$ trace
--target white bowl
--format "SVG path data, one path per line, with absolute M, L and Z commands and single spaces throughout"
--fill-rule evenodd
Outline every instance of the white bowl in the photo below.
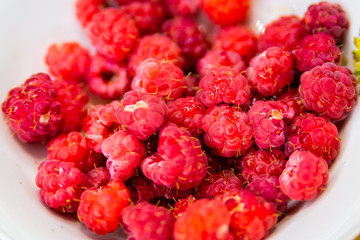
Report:
M 120 230 L 113 234 L 101 237 L 92 233 L 81 224 L 71 219 L 59 216 L 44 206 L 38 196 L 38 190 L 34 182 L 37 166 L 41 161 L 46 159 L 46 151 L 43 145 L 24 144 L 18 141 L 13 135 L 3 119 L 0 119 L 0 128 L 0 239 L 24 240 L 29 239 L 126 239 Z M 76 40 L 86 46 L 90 45 L 75 17 L 74 10 L 74 0 L 0 0 L 0 102 L 4 100 L 8 91 L 20 83 L 32 74 L 47 70 L 43 60 L 48 46 L 55 42 Z M 330 171 L 330 177 L 326 191 L 314 200 L 305 203 L 280 222 L 268 238 L 273 240 L 288 239 L 315 239 L 319 240 L 332 239 L 353 239 L 360 231 L 360 168 L 358 140 L 360 133 L 360 109 L 359 103 L 341 132 L 342 148 Z M 281 15 L 288 14 L 297 14 L 301 16 L 312 1 L 308 0 L 253 0 L 253 5 L 251 17 L 249 24 L 255 29 L 261 30 L 264 25 Z M 351 59 L 351 51 L 353 47 L 353 37 L 359 34 L 360 16 L 358 12 L 360 8 L 360 0 L 344 0 L 340 1 L 351 20 L 351 27 L 345 49 L 344 55 Z M 352 61 L 349 61 L 349 67 L 352 68 Z

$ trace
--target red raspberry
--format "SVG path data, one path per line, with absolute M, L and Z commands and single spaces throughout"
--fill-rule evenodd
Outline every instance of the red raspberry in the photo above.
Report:
M 285 153 L 288 157 L 296 151 L 310 151 L 317 156 L 325 159 L 330 167 L 332 160 L 337 156 L 337 153 L 340 148 L 341 141 L 338 136 L 338 131 L 337 127 L 326 118 L 321 116 L 318 117 L 312 114 L 305 114 L 307 115 L 300 116 L 296 118 L 289 127 L 288 132 L 287 141 L 285 144 Z
M 184 75 L 184 80 L 186 83 L 186 89 L 184 93 L 183 92 L 183 97 L 194 96 L 195 96 L 197 92 L 199 89 L 199 83 L 200 79 L 198 75 L 187 74 L 189 75 L 185 76 Z
M 133 176 L 136 168 L 140 166 L 141 160 L 145 153 L 144 144 L 138 140 L 135 135 L 132 134 L 126 130 L 120 130 L 109 137 L 103 141 L 102 146 L 102 152 L 108 159 L 106 165 L 109 170 L 111 175 L 111 179 L 119 179 L 124 181 L 128 179 Z
M 58 44 L 52 44 L 48 49 L 47 53 L 45 57 L 45 61 L 48 67 L 49 71 L 54 77 L 75 81 L 80 81 L 84 80 L 91 62 L 89 51 L 76 42 L 65 42 Z
M 174 240 L 206 240 L 211 239 L 224 240 L 228 240 L 233 239 L 229 231 L 230 216 L 229 212 L 222 202 L 218 200 L 201 199 L 190 205 L 179 217 L 175 223 L 174 230 Z
M 196 202 L 196 198 L 191 195 L 188 195 L 186 198 L 180 199 L 177 201 L 174 207 L 174 209 L 172 209 L 172 214 L 177 218 L 183 214 L 189 206 Z
M 56 160 L 49 160 L 41 163 L 38 167 L 38 172 L 36 176 L 36 184 L 40 189 L 40 196 L 42 200 L 49 207 L 54 209 L 55 211 L 64 213 L 69 212 L 74 212 L 77 210 L 80 196 L 82 192 L 81 185 L 85 177 L 85 175 L 77 168 L 75 168 L 73 163 L 67 162 L 63 162 Z
M 306 151 L 295 151 L 290 157 L 283 172 L 279 178 L 281 190 L 289 197 L 294 200 L 308 200 L 312 199 L 318 195 L 322 188 L 327 182 L 328 178 L 328 166 L 325 160 L 320 157 L 315 156 L 313 153 Z
M 5 115 L 10 127 L 21 141 L 30 143 L 31 142 L 42 142 L 56 135 L 62 125 L 62 115 L 61 104 L 56 100 L 57 94 L 50 78 L 46 73 L 38 73 L 30 77 L 21 85 L 9 91 L 8 96 L 2 104 L 2 110 Z
M 132 18 L 116 9 L 108 8 L 94 15 L 92 19 L 86 26 L 86 33 L 92 43 L 98 52 L 102 54 L 112 60 L 117 61 L 122 60 L 127 57 L 129 53 L 135 46 L 139 33 Z
M 242 175 L 248 182 L 252 182 L 253 180 L 258 178 L 262 175 L 279 177 L 285 167 L 287 160 L 284 153 L 282 151 L 275 149 L 264 151 L 266 150 L 257 150 L 253 149 L 247 152 L 241 159 L 237 164 L 241 164 L 240 168 L 243 168 Z
M 278 94 L 282 91 L 284 87 L 288 86 L 293 80 L 294 76 L 294 60 L 293 56 L 291 52 L 285 51 L 278 47 L 270 47 L 260 54 L 252 59 L 249 64 L 249 69 L 248 67 L 247 72 L 249 83 L 252 86 L 261 94 L 265 96 L 270 96 Z
M 274 147 L 280 147 L 284 143 L 285 139 L 284 131 L 285 127 L 284 118 L 287 118 L 288 106 L 282 102 L 269 100 L 270 101 L 256 101 L 248 112 L 249 117 L 251 121 L 254 132 L 255 142 L 259 147 L 264 149 Z
M 302 114 L 305 114 L 306 110 L 306 109 L 302 100 L 300 97 L 299 91 L 296 89 L 290 89 L 289 91 L 285 92 L 279 96 L 278 95 L 277 101 L 281 102 L 288 105 L 287 119 L 291 121 L 292 120 L 296 117 Z
M 133 177 L 128 180 L 128 185 L 130 190 L 131 198 L 135 203 L 143 202 L 145 201 L 149 201 L 157 197 L 162 197 L 164 194 L 165 187 L 164 186 L 160 186 L 156 184 L 152 181 L 144 176 L 140 171 L 138 175 Z
M 230 157 L 241 154 L 252 145 L 253 131 L 249 117 L 246 113 L 242 112 L 240 108 L 227 106 L 228 105 L 220 105 L 208 109 L 203 120 L 203 129 L 205 132 L 204 139 L 207 146 L 211 147 L 216 154 L 226 157 Z
M 83 173 L 87 173 L 93 169 L 106 166 L 106 160 L 105 156 L 101 153 L 98 153 L 94 151 L 90 150 L 86 156 L 82 160 L 77 163 L 79 167 L 79 168 Z
M 86 177 L 84 183 L 82 184 L 88 188 L 98 188 L 107 184 L 109 184 L 108 183 L 110 179 L 110 175 L 109 170 L 105 167 L 100 167 L 90 170 L 86 175 Z
M 250 0 L 202 0 L 202 7 L 204 11 L 215 23 L 223 26 L 226 25 L 236 24 L 240 22 L 244 22 L 246 20 L 250 6 Z
M 308 71 L 317 66 L 320 66 L 326 62 L 332 62 L 337 63 L 339 62 L 341 53 L 339 47 L 337 47 L 334 38 L 331 36 L 322 32 L 320 32 L 315 34 L 306 36 L 304 39 L 302 39 L 294 49 L 294 54 L 296 61 L 298 71 Z
M 118 99 L 129 89 L 130 85 L 130 80 L 127 74 L 127 68 L 124 64 L 117 62 L 111 60 L 99 54 L 98 54 L 93 57 L 92 61 L 87 78 L 87 85 L 90 91 L 95 94 L 104 99 L 114 100 Z
M 172 233 L 175 219 L 172 215 L 166 208 L 162 207 L 158 207 L 146 202 L 142 202 L 124 209 L 121 215 L 121 220 L 124 226 L 125 231 L 129 233 L 128 239 L 145 240 L 167 240 L 172 238 Z
M 177 199 L 181 199 L 193 194 L 194 190 L 194 189 L 183 190 L 179 190 L 176 188 L 168 188 L 160 185 L 156 185 L 163 187 L 164 198 L 171 200 L 177 201 Z M 160 194 L 160 190 L 158 187 L 158 191 Z
M 81 196 L 80 203 L 77 214 L 80 221 L 84 222 L 87 227 L 92 231 L 100 235 L 103 235 L 114 231 L 118 228 L 121 215 L 122 211 L 129 203 L 130 195 L 128 190 L 125 186 L 123 182 L 119 180 L 113 180 L 106 185 L 101 187 L 100 189 L 91 189 L 85 190 Z
M 157 60 L 153 58 L 148 58 L 139 65 L 137 69 L 136 75 L 133 79 L 131 85 L 132 89 L 141 91 L 153 94 L 170 99 L 179 98 L 185 90 L 186 87 L 186 83 L 184 79 L 184 74 L 182 70 L 170 61 L 162 60 Z
M 245 26 L 231 26 L 221 29 L 215 37 L 213 44 L 213 49 L 218 50 L 233 51 L 238 53 L 246 63 L 257 53 L 257 39 L 255 33 L 249 28 Z
M 266 201 L 264 198 L 257 196 L 253 193 L 251 191 L 242 189 L 242 190 L 231 191 L 217 197 L 224 203 L 231 215 L 230 228 L 231 232 L 236 236 L 236 239 L 259 240 L 263 239 L 274 226 L 277 221 L 276 211 L 274 205 Z
M 313 34 L 319 32 L 323 32 L 332 36 L 333 36 L 337 43 L 337 44 L 341 44 L 343 41 L 347 31 L 349 28 L 349 21 L 347 17 L 345 12 L 339 4 L 335 3 L 331 3 L 324 1 L 309 6 L 307 11 L 304 16 L 303 21 L 305 31 L 309 34 Z
M 197 64 L 197 69 L 200 75 L 203 76 L 205 75 L 213 69 L 218 67 L 223 66 L 231 67 L 235 72 L 240 73 L 246 70 L 246 65 L 239 54 L 235 52 L 231 51 L 217 50 L 211 50 L 206 53 L 204 57 L 199 60 Z
M 53 81 L 54 90 L 55 89 L 57 93 L 56 100 L 61 104 L 62 108 L 62 113 L 63 117 L 62 126 L 59 132 L 65 133 L 73 131 L 77 131 L 81 130 L 83 121 L 87 114 L 88 107 L 87 105 L 89 100 L 87 94 L 84 89 L 82 84 L 74 82 L 66 81 L 61 79 L 57 79 Z
M 229 67 L 222 66 L 212 68 L 207 74 L 202 77 L 200 81 L 199 86 L 201 90 L 198 93 L 198 97 L 206 107 L 211 107 L 223 102 L 243 106 L 249 103 L 250 98 L 251 94 L 249 85 L 247 80 L 245 76 L 240 73 Z
M 155 153 L 142 161 L 141 168 L 145 176 L 152 180 L 156 183 L 171 188 L 175 188 L 181 190 L 186 190 L 198 186 L 206 175 L 207 161 L 206 155 L 202 152 L 199 140 L 190 135 L 189 131 L 178 127 L 174 124 L 167 124 L 160 132 L 159 145 L 158 149 L 159 153 Z
M 147 138 L 156 132 L 163 124 L 168 110 L 167 106 L 163 100 L 156 96 L 151 94 L 137 91 L 128 91 L 124 96 L 120 103 L 120 105 L 115 114 L 118 121 L 120 123 L 128 130 L 138 138 L 141 140 L 143 140 Z
M 85 27 L 91 20 L 94 15 L 99 12 L 104 8 L 107 7 L 106 0 L 76 0 L 75 7 L 76 15 L 82 26 Z
M 305 106 L 308 110 L 312 110 L 323 116 L 330 118 L 330 120 L 339 121 L 344 119 L 350 111 L 352 111 L 355 106 L 357 99 L 356 83 L 356 78 L 348 68 L 339 66 L 333 63 L 326 63 L 321 66 L 318 66 L 302 74 L 300 79 L 301 83 L 300 88 L 300 95 L 304 100 Z
M 89 114 L 84 121 L 83 126 L 83 130 L 84 130 L 87 142 L 87 145 L 91 148 L 96 152 L 101 153 L 101 146 L 104 140 L 117 131 L 121 128 L 115 117 L 115 113 L 116 109 L 120 106 L 120 101 L 114 101 L 109 104 L 105 105 L 95 105 Z
M 180 15 L 183 16 L 188 16 L 190 17 L 196 15 L 200 8 L 201 0 L 164 0 L 166 6 L 170 14 L 174 16 Z
M 299 17 L 295 15 L 291 15 L 287 16 L 283 16 L 265 26 L 265 30 L 259 37 L 258 47 L 261 52 L 265 50 L 270 47 L 279 47 L 285 49 L 283 50 L 291 51 L 298 43 L 304 36 L 303 26 Z
M 202 120 L 204 116 L 206 108 L 194 97 L 187 97 L 185 98 L 179 98 L 172 102 L 167 103 L 169 111 L 167 115 L 167 119 L 171 122 L 175 123 L 180 127 L 182 127 L 188 130 L 192 136 L 196 136 L 202 134 Z

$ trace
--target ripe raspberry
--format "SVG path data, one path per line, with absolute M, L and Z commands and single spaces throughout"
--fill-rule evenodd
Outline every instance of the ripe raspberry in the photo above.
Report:
M 306 114 L 298 117 L 293 121 L 288 130 L 287 142 L 285 144 L 285 153 L 288 157 L 296 151 L 309 151 L 317 156 L 322 158 L 327 161 L 329 167 L 331 163 L 335 158 L 340 147 L 341 142 L 338 136 L 338 131 L 337 127 L 326 118 L 321 116 L 318 117 L 312 114 Z
M 103 235 L 114 231 L 118 228 L 121 215 L 122 211 L 129 203 L 130 195 L 128 190 L 124 184 L 121 180 L 114 180 L 99 189 L 91 189 L 85 190 L 81 196 L 80 203 L 77 214 L 80 221 L 84 222 L 87 227 L 92 231 L 100 235 Z
M 263 198 L 255 195 L 255 194 L 248 190 L 243 189 L 241 190 L 231 191 L 217 197 L 224 203 L 231 215 L 230 228 L 231 232 L 235 235 L 237 240 L 238 239 L 259 240 L 264 238 L 277 222 L 276 211 L 274 205 L 268 202 Z
M 244 22 L 246 20 L 250 6 L 250 0 L 202 0 L 202 7 L 204 11 L 214 23 L 218 24 L 222 26 L 227 25 L 236 24 L 240 22 Z
M 107 7 L 107 3 L 106 5 L 107 0 L 76 0 L 75 7 L 76 15 L 82 26 L 85 27 L 92 19 L 92 17 L 106 7 Z
M 303 23 L 305 31 L 309 34 L 313 34 L 319 32 L 323 32 L 332 36 L 333 36 L 337 44 L 342 44 L 346 33 L 349 28 L 349 21 L 347 17 L 345 12 L 339 4 L 323 1 L 309 6 L 307 11 L 304 16 Z
M 41 163 L 38 167 L 38 172 L 35 179 L 37 187 L 41 188 L 40 189 L 40 196 L 43 202 L 49 207 L 54 209 L 55 211 L 63 213 L 69 212 L 73 212 L 77 211 L 79 199 L 82 192 L 81 187 L 82 182 L 86 176 L 77 168 L 75 168 L 73 163 L 67 162 L 63 162 L 56 160 L 49 160 Z
M 100 167 L 90 170 L 86 175 L 86 177 L 83 183 L 83 185 L 87 188 L 98 188 L 107 184 L 109 184 L 108 183 L 110 179 L 110 175 L 109 170 L 105 167 Z
M 166 6 L 169 12 L 172 16 L 176 16 L 180 15 L 183 16 L 187 16 L 191 17 L 197 14 L 200 8 L 201 0 L 164 0 Z
M 283 213 L 286 211 L 287 207 L 288 197 L 281 191 L 278 177 L 272 176 L 267 176 L 266 174 L 262 174 L 264 175 L 261 175 L 257 178 L 252 180 L 252 181 L 246 188 L 254 193 L 258 196 L 262 196 L 268 202 L 273 204 L 278 212 Z
M 257 39 L 255 33 L 249 28 L 245 26 L 232 26 L 221 29 L 215 37 L 213 44 L 213 49 L 218 50 L 233 51 L 238 53 L 246 63 L 257 53 Z
M 168 110 L 167 106 L 163 100 L 156 96 L 148 93 L 144 93 L 139 91 L 128 91 L 124 96 L 120 103 L 120 105 L 115 114 L 118 121 L 122 125 L 139 139 L 144 140 L 156 132 L 163 124 Z
M 185 98 L 179 98 L 174 101 L 167 103 L 169 111 L 167 115 L 167 119 L 171 122 L 175 123 L 180 127 L 182 127 L 188 130 L 192 136 L 196 136 L 202 134 L 202 120 L 204 116 L 206 108 L 194 97 L 187 97 Z
M 184 75 L 184 80 L 186 83 L 186 89 L 184 93 L 183 92 L 183 97 L 186 97 L 195 96 L 197 92 L 199 89 L 199 83 L 200 79 L 198 75 L 187 74 L 189 75 L 185 76 Z
M 162 60 L 157 60 L 153 58 L 148 58 L 138 66 L 137 70 L 136 75 L 133 79 L 131 84 L 131 88 L 135 90 L 141 90 L 141 91 L 153 94 L 170 99 L 179 98 L 185 90 L 186 86 L 186 83 L 184 79 L 184 74 L 182 70 L 170 61 Z
M 231 157 L 235 155 L 240 155 L 252 145 L 253 131 L 249 117 L 246 113 L 242 112 L 240 108 L 227 106 L 228 105 L 220 105 L 208 109 L 202 123 L 203 123 L 203 129 L 205 133 L 204 138 L 206 145 L 210 147 L 218 155 L 226 157 Z
M 140 166 L 141 160 L 145 153 L 144 144 L 138 140 L 135 135 L 132 134 L 126 130 L 120 130 L 109 137 L 103 141 L 102 146 L 102 152 L 108 159 L 106 165 L 110 172 L 112 180 L 119 179 L 124 181 L 128 179 L 133 176 L 136 168 Z
M 158 207 L 146 202 L 142 202 L 124 209 L 121 215 L 121 220 L 124 226 L 125 231 L 129 233 L 128 239 L 145 240 L 166 240 L 171 239 L 175 219 L 172 215 L 166 208 L 162 207 Z
M 158 185 L 156 185 L 163 187 L 164 198 L 171 200 L 174 200 L 175 202 L 179 199 L 185 198 L 188 196 L 193 194 L 194 190 L 194 189 L 183 190 L 179 190 L 176 188 L 168 188 L 164 186 Z M 162 191 L 158 188 L 158 192 L 160 193 Z
M 114 100 L 118 99 L 129 89 L 130 85 L 130 80 L 127 74 L 127 68 L 124 64 L 117 62 L 111 60 L 99 54 L 98 54 L 93 57 L 92 61 L 87 78 L 87 85 L 90 91 L 95 94 L 104 99 Z
M 231 67 L 235 72 L 240 73 L 246 70 L 246 65 L 239 54 L 235 52 L 231 51 L 217 50 L 211 50 L 206 53 L 204 57 L 199 60 L 197 64 L 197 70 L 201 76 L 205 75 L 213 69 L 222 66 Z
M 172 213 L 177 219 L 180 216 L 186 211 L 189 206 L 196 202 L 196 198 L 191 195 L 189 195 L 185 198 L 181 199 L 178 200 L 174 206 L 174 209 L 172 209 Z
M 313 153 L 306 151 L 295 151 L 290 157 L 283 172 L 279 178 L 281 190 L 289 197 L 294 200 L 308 200 L 312 199 L 318 195 L 322 188 L 327 182 L 328 178 L 328 166 L 325 160 L 320 157 L 315 156 Z
M 259 36 L 258 47 L 261 52 L 265 50 L 270 47 L 279 47 L 285 49 L 283 50 L 291 51 L 305 35 L 301 21 L 299 17 L 295 15 L 290 15 L 288 16 L 283 16 L 274 21 L 267 25 L 265 27 L 264 33 Z
M 294 56 L 296 60 L 297 69 L 300 71 L 308 71 L 317 66 L 320 66 L 326 62 L 332 62 L 337 63 L 339 62 L 341 53 L 339 48 L 336 45 L 335 41 L 333 37 L 322 32 L 320 32 L 315 34 L 306 36 L 304 39 L 302 39 L 294 49 Z
M 104 140 L 117 131 L 121 128 L 115 117 L 115 113 L 116 109 L 120 106 L 120 101 L 114 101 L 109 104 L 105 105 L 95 105 L 89 114 L 84 121 L 83 126 L 83 130 L 84 130 L 87 142 L 87 145 L 91 148 L 96 152 L 101 153 L 101 146 Z
M 181 190 L 186 190 L 198 186 L 206 175 L 207 161 L 206 155 L 202 152 L 199 140 L 190 135 L 189 131 L 178 127 L 174 124 L 167 124 L 160 132 L 159 145 L 158 149 L 159 153 L 152 154 L 151 156 L 142 161 L 141 168 L 145 176 L 152 180 L 157 184 L 164 185 L 169 188 L 175 188 Z
M 61 127 L 62 119 L 62 115 L 61 104 L 56 100 L 57 94 L 50 78 L 46 73 L 38 73 L 30 77 L 21 85 L 9 91 L 8 96 L 2 104 L 2 110 L 5 115 L 10 127 L 21 141 L 29 143 L 34 142 L 42 142 L 56 135 Z
M 203 240 L 212 239 L 223 240 L 232 239 L 229 231 L 230 216 L 229 212 L 222 202 L 218 200 L 201 199 L 190 205 L 182 214 L 175 223 L 174 230 L 174 240 Z
M 129 53 L 135 46 L 139 33 L 132 18 L 116 9 L 111 8 L 107 8 L 100 12 L 95 14 L 90 22 L 86 26 L 86 33 L 96 50 L 101 54 L 112 60 L 117 61 L 123 60 L 127 57 Z
M 284 103 L 288 105 L 287 120 L 291 121 L 296 117 L 302 114 L 305 114 L 306 110 L 303 101 L 300 97 L 299 91 L 296 89 L 290 89 L 289 91 L 285 92 L 279 96 L 278 95 L 277 101 Z
M 256 101 L 248 112 L 249 117 L 252 123 L 252 126 L 254 130 L 254 135 L 256 144 L 261 148 L 265 149 L 275 147 L 280 147 L 284 143 L 285 139 L 284 131 L 285 129 L 284 118 L 287 118 L 288 106 L 282 102 L 269 100 L 270 101 Z
M 127 185 L 129 188 L 131 196 L 132 201 L 136 203 L 147 201 L 147 202 L 157 197 L 162 197 L 164 194 L 164 186 L 160 186 L 154 183 L 154 182 L 147 178 L 139 171 L 138 175 L 131 178 L 127 181 Z
M 249 85 L 253 86 L 259 93 L 265 96 L 270 96 L 278 94 L 282 91 L 284 87 L 288 85 L 293 81 L 294 75 L 294 60 L 293 56 L 291 52 L 285 51 L 278 47 L 270 47 L 260 54 L 252 59 L 249 64 L 249 68 L 247 70 Z
M 94 151 L 90 150 L 86 156 L 80 161 L 76 164 L 80 167 L 78 167 L 83 173 L 87 173 L 93 169 L 95 169 L 101 167 L 105 167 L 106 165 L 106 160 L 105 156 L 101 153 L 98 153 Z
M 330 120 L 339 121 L 344 119 L 350 111 L 352 111 L 357 100 L 356 82 L 356 78 L 348 68 L 339 66 L 333 63 L 326 63 L 321 66 L 318 66 L 309 71 L 305 72 L 301 75 L 300 95 L 304 100 L 305 106 L 308 110 L 312 110 L 323 116 L 330 118 Z
M 52 44 L 48 49 L 47 53 L 45 57 L 45 61 L 48 67 L 49 72 L 55 77 L 74 81 L 80 81 L 84 80 L 91 62 L 89 51 L 76 42 L 65 42 L 58 44 Z
M 206 107 L 211 107 L 223 102 L 243 106 L 249 103 L 250 98 L 251 94 L 249 85 L 246 77 L 229 67 L 222 66 L 212 68 L 207 74 L 202 77 L 200 81 L 199 86 L 201 90 L 198 93 L 198 97 Z
M 61 133 L 67 133 L 73 131 L 77 131 L 81 130 L 83 121 L 86 117 L 88 108 L 87 105 L 89 100 L 87 95 L 84 89 L 82 84 L 74 82 L 66 81 L 59 79 L 55 79 L 53 82 L 54 89 L 56 90 L 57 94 L 56 100 L 61 104 L 63 117 L 62 126 L 60 130 Z

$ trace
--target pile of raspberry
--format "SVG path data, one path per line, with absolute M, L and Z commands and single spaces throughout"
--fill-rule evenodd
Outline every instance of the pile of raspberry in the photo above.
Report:
M 42 143 L 47 148 L 48 159 L 39 164 L 35 182 L 44 205 L 61 214 L 76 213 L 79 220 L 90 230 L 101 235 L 109 234 L 121 226 L 131 239 L 140 240 L 238 239 L 263 240 L 278 222 L 286 215 L 288 202 L 313 199 L 324 190 L 329 176 L 328 171 L 340 148 L 338 127 L 354 108 L 357 101 L 356 78 L 348 68 L 338 65 L 344 38 L 350 24 L 341 5 L 324 2 L 311 5 L 304 16 L 283 16 L 268 24 L 260 36 L 244 24 L 251 4 L 251 0 L 113 0 L 77 0 L 74 7 L 80 24 L 92 44 L 92 49 L 87 49 L 76 42 L 56 43 L 49 47 L 45 59 L 49 73 L 38 73 L 31 76 L 22 84 L 12 89 L 2 104 L 2 112 L 11 129 L 20 141 L 27 143 Z M 213 22 L 205 26 L 197 21 L 202 11 Z

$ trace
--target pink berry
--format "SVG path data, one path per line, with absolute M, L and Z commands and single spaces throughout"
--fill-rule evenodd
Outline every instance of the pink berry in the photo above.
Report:
M 193 16 L 198 12 L 200 8 L 201 0 L 164 0 L 166 6 L 170 14 L 174 16 L 180 15 L 183 16 Z
M 86 188 L 99 188 L 105 185 L 107 185 L 111 177 L 109 171 L 106 167 L 99 167 L 93 169 L 88 172 L 87 172 L 85 180 L 83 184 Z
M 91 20 L 96 13 L 100 12 L 103 8 L 107 6 L 106 2 L 108 2 L 105 0 L 76 0 L 75 7 L 76 16 L 79 21 L 84 28 Z
M 306 109 L 302 100 L 300 96 L 300 94 L 298 90 L 294 88 L 293 88 L 283 93 L 277 97 L 277 101 L 284 103 L 288 105 L 287 119 L 291 121 L 292 120 L 296 117 L 302 114 L 306 114 Z
M 194 196 L 190 195 L 189 194 L 186 198 L 180 199 L 178 200 L 174 206 L 174 209 L 172 210 L 172 214 L 177 218 L 183 214 L 189 206 L 193 204 L 196 200 Z

